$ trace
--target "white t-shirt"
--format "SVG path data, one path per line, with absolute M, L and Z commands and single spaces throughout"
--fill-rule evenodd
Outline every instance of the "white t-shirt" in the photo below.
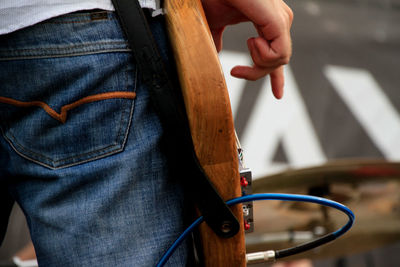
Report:
M 100 9 L 111 11 L 114 10 L 111 0 L 0 0 L 0 34 L 4 34 L 12 32 L 25 27 L 30 26 L 53 17 L 81 10 Z M 156 10 L 159 8 L 159 0 L 139 0 L 141 7 Z

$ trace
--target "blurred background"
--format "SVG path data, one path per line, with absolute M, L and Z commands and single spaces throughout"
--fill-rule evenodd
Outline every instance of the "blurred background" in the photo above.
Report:
M 232 78 L 229 74 L 231 67 L 240 64 L 251 64 L 247 53 L 246 40 L 256 34 L 248 23 L 228 28 L 224 36 L 224 49 L 220 56 L 229 89 L 237 132 L 242 144 L 246 165 L 253 170 L 255 191 L 260 192 L 280 192 L 312 194 L 331 198 L 350 206 L 356 213 L 358 226 L 348 238 L 302 256 L 307 260 L 293 262 L 291 266 L 363 267 L 386 266 L 400 266 L 400 169 L 397 163 L 400 162 L 400 0 L 287 0 L 288 5 L 294 10 L 294 23 L 292 28 L 293 54 L 291 62 L 285 69 L 286 81 L 284 98 L 278 101 L 272 97 L 268 78 L 255 82 L 249 82 Z M 255 206 L 255 235 L 247 235 L 248 250 L 254 250 L 290 246 L 296 243 L 296 235 L 334 230 L 344 222 L 344 218 L 339 214 L 316 207 L 296 205 L 283 205 L 276 202 Z M 0 249 L 0 266 L 11 266 L 10 259 L 29 242 L 29 234 L 21 211 L 16 207 L 13 212 L 5 242 Z M 289 232 L 291 237 L 285 238 Z
M 298 261 L 287 266 L 358 266 L 362 267 L 385 266 L 400 266 L 400 149 L 400 0 L 287 0 L 287 4 L 294 10 L 294 21 L 292 29 L 293 47 L 293 56 L 286 70 L 285 94 L 283 100 L 275 100 L 271 93 L 268 79 L 255 82 L 247 82 L 230 77 L 229 72 L 234 65 L 250 64 L 245 39 L 256 35 L 250 24 L 244 24 L 228 28 L 224 37 L 224 50 L 220 55 L 230 94 L 237 132 L 242 145 L 246 165 L 253 170 L 255 192 L 303 193 L 326 197 L 343 203 L 353 209 L 356 215 L 356 225 L 346 236 L 300 257 L 307 257 L 309 261 Z M 247 252 L 288 247 L 315 237 L 317 229 L 327 233 L 338 228 L 346 221 L 342 215 L 319 207 L 296 204 L 268 203 L 255 203 L 255 233 L 246 235 Z

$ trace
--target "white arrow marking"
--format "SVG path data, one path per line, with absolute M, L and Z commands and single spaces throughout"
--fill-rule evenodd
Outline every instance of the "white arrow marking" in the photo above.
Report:
M 338 93 L 361 124 L 364 129 L 386 158 L 390 160 L 400 160 L 400 118 L 399 114 L 372 75 L 367 70 L 329 65 L 324 68 L 324 73 Z

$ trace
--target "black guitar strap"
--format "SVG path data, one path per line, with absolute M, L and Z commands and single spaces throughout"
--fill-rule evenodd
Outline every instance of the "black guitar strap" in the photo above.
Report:
M 189 128 L 182 98 L 182 96 L 177 94 L 173 83 L 169 78 L 147 22 L 145 15 L 137 0 L 112 0 L 121 24 L 133 53 L 134 58 L 142 76 L 142 80 L 148 87 L 150 92 L 151 100 L 159 116 L 164 128 L 169 142 L 174 150 L 179 150 L 179 160 L 183 162 L 176 175 L 181 179 L 189 195 L 193 197 L 193 200 L 197 205 L 205 220 L 215 233 L 222 237 L 232 237 L 239 231 L 240 227 L 238 220 L 236 218 L 215 189 L 200 165 L 196 156 Z

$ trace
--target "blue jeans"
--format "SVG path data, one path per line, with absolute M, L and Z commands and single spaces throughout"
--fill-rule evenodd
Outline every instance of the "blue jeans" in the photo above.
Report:
M 129 48 L 114 13 L 93 11 L 68 14 L 4 36 L 0 36 L 0 124 L 2 136 L 0 140 L 0 188 L 7 191 L 19 204 L 25 213 L 40 266 L 154 266 L 168 247 L 183 230 L 184 201 L 182 188 L 168 171 L 167 158 L 161 146 L 163 130 L 151 104 L 146 86 L 141 82 Z M 172 64 L 162 17 L 150 19 L 150 25 L 167 65 Z M 182 246 L 169 261 L 169 266 L 184 266 L 187 261 L 187 246 Z

